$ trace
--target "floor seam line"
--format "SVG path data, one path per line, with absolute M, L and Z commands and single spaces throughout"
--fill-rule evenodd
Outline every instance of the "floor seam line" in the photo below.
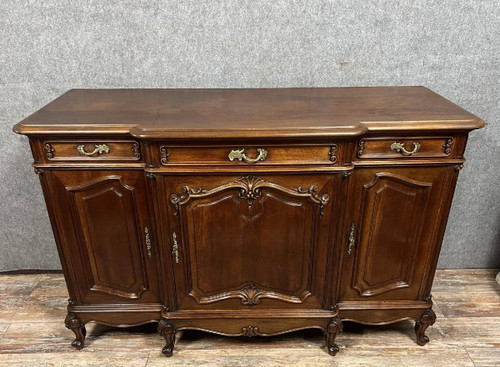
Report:
M 474 367 L 476 367 L 476 365 L 474 361 L 467 350 L 467 348 L 466 347 L 462 347 L 471 361 Z

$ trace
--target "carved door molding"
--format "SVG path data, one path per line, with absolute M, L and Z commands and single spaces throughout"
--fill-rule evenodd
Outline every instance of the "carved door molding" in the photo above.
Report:
M 177 215 L 179 210 L 179 206 L 187 203 L 194 198 L 200 198 L 212 195 L 216 193 L 235 188 L 240 188 L 239 197 L 248 201 L 250 207 L 254 200 L 258 199 L 261 195 L 261 190 L 266 187 L 286 193 L 293 196 L 309 198 L 313 203 L 320 205 L 320 216 L 324 215 L 324 209 L 329 200 L 329 195 L 325 194 L 319 195 L 317 185 L 312 185 L 306 188 L 299 187 L 293 190 L 273 183 L 253 175 L 249 175 L 237 179 L 227 184 L 208 190 L 201 188 L 193 189 L 183 185 L 181 194 L 170 194 L 170 200 L 174 207 L 174 214 Z
M 357 249 L 352 281 L 352 287 L 363 297 L 375 296 L 402 288 L 407 288 L 411 286 L 411 278 L 415 264 L 416 252 L 425 218 L 424 214 L 428 201 L 428 194 L 433 183 L 415 180 L 398 174 L 386 172 L 375 173 L 373 180 L 362 187 L 361 204 L 358 228 L 358 236 L 359 248 Z
M 63 266 L 72 265 L 64 269 L 72 282 L 70 293 L 77 305 L 102 304 L 159 304 L 160 300 L 156 266 L 158 258 L 157 237 L 151 221 L 144 173 L 139 170 L 85 170 L 48 170 L 44 172 L 43 183 L 53 206 L 59 209 L 52 212 L 52 222 L 57 232 L 56 240 L 58 243 Z
M 91 283 L 90 291 L 97 291 L 124 298 L 133 299 L 139 299 L 142 293 L 148 289 L 147 274 L 141 249 L 140 229 L 137 228 L 137 210 L 134 189 L 125 183 L 122 176 L 116 175 L 111 175 L 94 178 L 74 186 L 67 186 L 66 190 L 70 196 L 73 210 L 79 214 L 75 219 L 75 226 L 79 229 L 90 267 Z

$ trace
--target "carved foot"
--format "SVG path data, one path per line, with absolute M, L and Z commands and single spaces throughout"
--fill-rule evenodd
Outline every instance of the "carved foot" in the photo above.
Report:
M 70 329 L 75 334 L 76 338 L 71 344 L 74 347 L 79 350 L 83 348 L 86 335 L 86 329 L 84 323 L 78 318 L 76 314 L 69 312 L 66 317 L 65 324 L 66 328 Z
M 342 332 L 342 322 L 338 316 L 335 316 L 328 325 L 325 331 L 325 338 L 327 350 L 330 355 L 335 356 L 339 349 L 339 348 L 335 342 L 336 337 Z
M 175 340 L 175 330 L 173 326 L 168 320 L 164 319 L 161 319 L 158 326 L 158 331 L 164 338 L 166 342 L 166 346 L 162 349 L 162 353 L 167 357 L 171 357 L 173 353 L 174 346 Z
M 436 319 L 436 316 L 433 310 L 429 308 L 430 309 L 426 309 L 419 319 L 416 321 L 415 328 L 415 332 L 417 337 L 417 341 L 418 345 L 422 346 L 429 342 L 429 338 L 425 334 L 426 329 L 430 326 L 433 325 Z

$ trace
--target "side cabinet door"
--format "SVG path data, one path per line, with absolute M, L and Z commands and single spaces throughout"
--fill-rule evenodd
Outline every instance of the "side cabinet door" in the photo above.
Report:
M 148 205 L 144 175 L 142 171 L 48 171 L 46 175 L 46 182 L 51 196 L 57 228 L 56 233 L 63 253 L 62 257 L 70 271 L 71 283 L 79 303 L 159 303 L 156 269 L 153 253 L 153 234 L 148 213 Z
M 442 193 L 448 170 L 444 168 L 425 168 L 371 169 L 367 168 L 356 170 L 351 178 L 349 190 L 349 219 L 345 225 L 342 241 L 344 261 L 342 274 L 341 301 L 356 300 L 417 300 L 424 296 L 425 280 L 429 275 L 431 256 L 437 242 L 438 230 L 442 222 L 440 215 L 442 204 Z
M 321 308 L 324 300 L 324 286 L 333 179 L 325 175 L 307 176 L 270 176 L 260 177 L 248 175 L 243 177 L 233 176 L 181 177 L 163 179 L 166 203 L 164 207 L 169 218 L 171 248 L 167 249 L 174 268 L 177 308 L 184 309 L 217 308 L 280 307 Z

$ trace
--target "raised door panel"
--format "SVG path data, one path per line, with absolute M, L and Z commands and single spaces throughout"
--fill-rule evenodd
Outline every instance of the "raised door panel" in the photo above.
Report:
M 139 172 L 106 172 L 63 171 L 51 173 L 50 178 L 52 188 L 57 196 L 57 214 L 60 220 L 66 255 L 74 271 L 80 303 L 113 303 L 158 302 L 157 277 L 155 273 L 155 264 L 152 258 L 151 235 L 143 174 Z
M 422 168 L 418 170 L 400 169 L 396 171 L 380 171 L 368 169 L 355 172 L 349 194 L 352 204 L 352 223 L 348 237 L 348 247 L 344 254 L 344 279 L 341 299 L 345 300 L 362 299 L 417 299 L 422 296 L 422 288 L 430 254 L 440 221 L 437 216 L 439 207 L 444 171 L 438 168 Z
M 252 176 L 219 178 L 211 186 L 201 180 L 193 185 L 184 185 L 181 178 L 172 183 L 173 193 L 169 197 L 172 228 L 180 248 L 179 263 L 175 268 L 176 286 L 180 308 L 219 307 L 235 307 L 260 305 L 272 307 L 278 305 L 282 307 L 307 304 L 316 308 L 321 307 L 323 293 L 312 283 L 317 282 L 314 271 L 317 265 L 325 272 L 325 257 L 315 258 L 325 251 L 327 237 L 320 234 L 321 222 L 328 223 L 331 182 L 324 178 L 308 182 L 307 186 L 286 186 L 267 178 Z
M 362 207 L 358 256 L 355 264 L 354 287 L 361 295 L 366 296 L 376 295 L 398 289 L 409 287 L 415 264 L 414 259 L 420 232 L 422 227 L 428 191 L 432 184 L 427 182 L 420 182 L 388 173 L 377 173 L 372 182 L 363 186 Z

